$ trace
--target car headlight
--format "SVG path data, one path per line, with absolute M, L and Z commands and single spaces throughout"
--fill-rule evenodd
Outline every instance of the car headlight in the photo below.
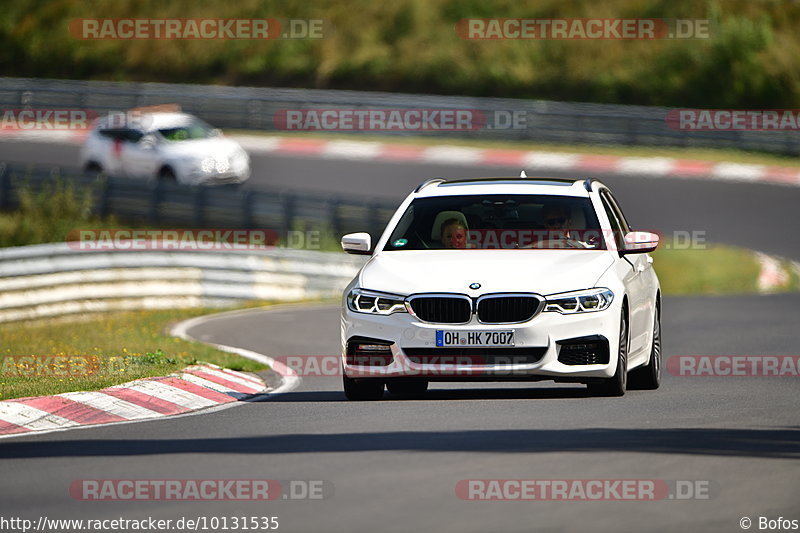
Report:
M 606 288 L 596 288 L 592 289 L 560 293 L 546 296 L 545 312 L 557 312 L 563 314 L 573 314 L 577 313 L 601 311 L 606 309 L 611 305 L 614 295 L 612 291 Z
M 354 289 L 348 294 L 347 301 L 347 305 L 350 310 L 357 312 L 384 315 L 389 315 L 398 312 L 407 312 L 405 305 L 404 297 L 390 294 L 382 293 L 360 289 Z
M 201 170 L 205 173 L 210 173 L 214 171 L 216 164 L 216 160 L 212 157 L 205 157 L 201 162 L 200 166 Z

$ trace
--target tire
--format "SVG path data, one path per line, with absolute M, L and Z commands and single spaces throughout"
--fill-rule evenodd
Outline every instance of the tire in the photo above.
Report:
M 90 162 L 85 166 L 84 171 L 84 175 L 92 177 L 99 177 L 103 174 L 103 170 L 101 166 L 95 162 Z
M 620 325 L 619 345 L 616 369 L 615 374 L 610 378 L 604 379 L 600 381 L 588 383 L 587 386 L 590 393 L 597 396 L 608 396 L 619 397 L 625 394 L 627 382 L 627 362 L 629 334 L 628 331 L 628 325 L 625 311 L 623 310 Z
M 393 394 L 404 395 L 410 395 L 421 394 L 427 391 L 428 387 L 428 381 L 423 379 L 409 378 L 401 378 L 396 380 L 388 380 L 386 384 L 388 391 Z
M 159 182 L 164 183 L 177 183 L 177 179 L 175 174 L 173 170 L 169 167 L 165 167 L 160 170 L 158 177 Z
M 659 388 L 661 379 L 662 365 L 662 348 L 660 318 L 660 309 L 657 308 L 654 324 L 653 335 L 650 358 L 648 364 L 631 372 L 630 379 L 630 388 L 645 390 L 654 390 Z
M 384 392 L 384 382 L 377 379 L 358 379 L 348 378 L 343 372 L 343 387 L 346 398 L 352 401 L 367 401 L 380 400 Z

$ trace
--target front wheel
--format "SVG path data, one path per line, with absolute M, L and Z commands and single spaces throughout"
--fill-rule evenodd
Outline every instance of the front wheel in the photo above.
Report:
M 602 396 L 623 396 L 626 390 L 627 380 L 628 331 L 628 327 L 625 313 L 623 310 L 620 327 L 618 357 L 615 374 L 611 377 L 597 382 L 592 382 L 587 385 L 589 392 L 595 395 Z
M 384 391 L 384 382 L 378 379 L 355 379 L 347 377 L 343 372 L 343 387 L 346 398 L 352 401 L 363 401 L 378 400 L 382 398 Z
M 102 176 L 103 172 L 101 165 L 95 162 L 89 162 L 84 168 L 84 175 L 94 178 L 98 178 Z
M 158 178 L 159 182 L 164 183 L 177 183 L 177 178 L 174 171 L 168 167 L 164 167 L 159 173 Z

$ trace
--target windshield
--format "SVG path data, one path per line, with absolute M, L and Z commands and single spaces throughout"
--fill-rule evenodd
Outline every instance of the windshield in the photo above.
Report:
M 212 137 L 216 135 L 215 130 L 208 124 L 198 119 L 195 119 L 188 123 L 167 128 L 158 129 L 158 131 L 167 141 L 178 141 L 202 139 Z
M 437 249 L 502 249 L 506 248 L 602 250 L 606 247 L 594 209 L 588 198 L 545 195 L 494 195 L 486 196 L 468 195 L 417 199 L 412 202 L 395 227 L 384 249 L 390 251 Z

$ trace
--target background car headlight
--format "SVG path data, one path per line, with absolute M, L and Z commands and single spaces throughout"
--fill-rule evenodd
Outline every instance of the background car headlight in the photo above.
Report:
M 612 291 L 606 288 L 591 289 L 550 295 L 546 296 L 545 311 L 556 312 L 563 314 L 570 314 L 588 312 L 601 311 L 609 307 L 613 300 L 614 295 Z
M 201 170 L 205 173 L 210 173 L 214 171 L 216 163 L 215 159 L 212 157 L 207 157 L 202 160 L 200 166 Z
M 350 310 L 357 312 L 384 315 L 388 315 L 397 312 L 407 312 L 405 305 L 404 298 L 396 295 L 381 293 L 359 289 L 354 289 L 348 294 L 347 301 L 347 305 Z

